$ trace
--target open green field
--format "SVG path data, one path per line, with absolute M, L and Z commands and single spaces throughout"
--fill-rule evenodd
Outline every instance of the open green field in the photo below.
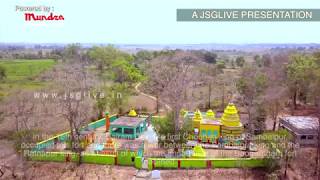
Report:
M 54 60 L 49 59 L 35 60 L 30 60 L 20 59 L 18 60 L 0 60 L 0 65 L 4 67 L 6 71 L 6 76 L 5 80 L 1 82 L 0 87 L 0 97 L 8 95 L 10 92 L 19 89 L 32 89 L 42 87 L 47 83 L 36 78 L 41 74 L 41 73 L 52 68 L 56 63 Z

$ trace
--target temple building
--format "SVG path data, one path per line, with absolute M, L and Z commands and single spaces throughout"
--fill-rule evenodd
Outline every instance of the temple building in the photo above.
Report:
M 128 116 L 122 116 L 110 123 L 109 128 L 110 135 L 111 137 L 129 139 L 134 139 L 139 137 L 143 132 L 147 130 L 147 121 L 148 117 L 141 117 L 137 116 L 137 114 L 134 110 L 130 110 Z
M 237 138 L 241 136 L 243 132 L 243 126 L 241 122 L 240 123 L 240 118 L 236 107 L 233 103 L 229 103 L 225 109 L 223 114 L 221 118 L 216 117 L 214 112 L 211 109 L 204 113 L 198 110 L 193 113 L 188 113 L 190 112 L 185 113 L 185 117 L 189 117 L 193 115 L 192 120 L 192 125 L 194 130 L 194 134 L 198 137 L 198 140 L 202 142 L 213 143 L 217 143 L 220 136 L 225 137 L 230 137 Z
M 225 109 L 223 114 L 221 118 L 222 125 L 221 130 L 222 135 L 225 136 L 241 136 L 241 135 L 243 132 L 243 126 L 241 122 L 240 123 L 240 119 L 237 108 L 236 107 L 233 103 L 229 103 L 227 107 Z

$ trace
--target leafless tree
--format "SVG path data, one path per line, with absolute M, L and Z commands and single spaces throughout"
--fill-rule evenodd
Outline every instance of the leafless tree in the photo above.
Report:
M 157 82 L 157 90 L 158 94 L 162 97 L 165 102 L 170 105 L 174 114 L 174 121 L 176 133 L 181 127 L 182 122 L 179 116 L 181 110 L 185 104 L 187 99 L 186 94 L 187 89 L 192 85 L 192 82 L 196 80 L 193 73 L 193 63 L 198 59 L 190 53 L 184 52 L 177 52 L 172 56 L 163 56 L 159 59 L 156 60 L 155 64 L 151 65 L 151 80 Z
M 267 89 L 264 98 L 266 101 L 267 112 L 273 121 L 273 126 L 272 128 L 274 132 L 276 129 L 277 122 L 278 116 L 283 109 L 284 105 L 285 105 L 286 93 L 286 89 L 279 86 L 277 87 L 272 87 Z
M 17 168 L 22 169 L 22 176 L 24 176 L 27 168 L 26 158 L 28 157 L 25 152 L 28 152 L 29 148 L 27 148 L 22 144 L 27 144 L 34 143 L 36 140 L 34 135 L 36 135 L 36 131 L 35 131 L 37 127 L 34 126 L 34 117 L 36 106 L 36 104 L 32 97 L 33 93 L 29 91 L 16 91 L 13 96 L 5 100 L 6 106 L 4 107 L 6 112 L 5 117 L 8 120 L 12 120 L 15 127 L 12 135 L 15 149 L 18 153 L 19 161 L 6 164 L 0 164 L 0 169 L 6 170 L 11 173 L 12 178 L 17 178 L 18 176 L 16 172 Z M 0 175 L 5 172 L 1 171 Z
M 256 74 L 257 73 L 253 71 L 248 69 L 247 70 L 243 70 L 242 75 L 243 85 L 239 83 L 237 83 L 241 85 L 238 85 L 238 90 L 240 91 L 242 102 L 245 108 L 246 108 L 246 112 L 248 113 L 248 126 L 250 132 L 253 128 L 252 127 L 252 123 L 251 121 L 254 108 L 254 102 L 255 98 L 256 90 L 254 83 L 251 83 L 252 80 L 253 82 L 253 78 Z M 244 87 L 241 87 L 242 86 Z
M 15 93 L 15 94 L 12 98 L 8 99 L 6 110 L 6 117 L 13 117 L 14 119 L 15 129 L 17 132 L 21 130 L 29 130 L 31 125 L 30 120 L 32 117 L 34 113 L 35 109 L 35 103 L 32 99 L 32 93 L 27 91 L 23 92 L 19 91 Z
M 274 61 L 270 67 L 265 67 L 261 70 L 267 75 L 268 79 L 268 86 L 265 92 L 264 98 L 266 101 L 267 111 L 268 115 L 272 118 L 273 122 L 273 130 L 276 130 L 277 118 L 279 114 L 283 109 L 288 98 L 288 94 L 289 94 L 287 86 L 285 86 L 286 72 L 286 64 L 288 61 L 288 55 L 282 54 L 280 55 L 276 55 L 273 57 L 273 61 Z
M 93 84 L 92 80 L 89 75 L 85 72 L 86 70 L 83 65 L 75 64 L 70 64 L 69 66 L 65 67 L 64 71 L 62 71 L 58 79 L 57 83 L 60 89 L 60 95 L 62 95 L 58 100 L 57 106 L 59 107 L 59 113 L 64 119 L 68 121 L 69 126 L 70 130 L 70 143 L 72 151 L 79 153 L 79 163 L 81 163 L 81 152 L 84 150 L 81 146 L 81 131 L 84 126 L 89 122 L 89 117 L 93 114 L 92 99 L 90 99 L 89 94 L 84 93 L 88 93 Z
M 168 62 L 163 62 L 164 57 L 159 57 L 148 64 L 147 73 L 149 77 L 149 81 L 147 83 L 146 87 L 148 91 L 155 95 L 156 99 L 156 113 L 159 113 L 160 105 L 160 97 L 164 90 L 170 80 L 171 76 L 170 78 L 172 72 L 170 71 L 170 67 L 166 65 L 167 63 Z
M 205 83 L 208 87 L 208 94 L 207 98 L 208 102 L 208 107 L 209 109 L 213 107 L 211 107 L 212 93 L 213 87 L 211 86 L 215 83 L 216 77 L 217 79 L 218 69 L 214 65 L 206 63 L 201 63 L 200 68 L 199 77 L 200 77 L 199 79 Z M 224 96 L 223 99 L 224 101 Z

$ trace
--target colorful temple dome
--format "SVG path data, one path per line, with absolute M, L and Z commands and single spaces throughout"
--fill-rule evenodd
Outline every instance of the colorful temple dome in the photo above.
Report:
M 214 119 L 215 118 L 215 114 L 210 108 L 206 113 L 206 117 L 209 119 Z
M 237 108 L 236 107 L 233 103 L 229 103 L 227 107 L 226 107 L 222 116 L 221 119 L 223 125 L 229 127 L 237 127 L 242 126 L 238 112 Z
M 203 149 L 201 145 L 196 145 L 193 149 L 193 153 L 192 157 L 197 158 L 205 158 L 206 157 L 206 153 L 204 149 Z
M 114 143 L 113 139 L 109 138 L 108 137 L 105 144 L 105 148 L 108 149 L 115 149 L 115 141 Z
M 106 154 L 115 155 L 116 153 L 116 145 L 114 141 L 112 140 L 114 139 L 108 138 L 106 141 L 106 142 L 102 151 L 102 154 Z
M 135 110 L 133 109 L 131 109 L 128 114 L 128 116 L 133 117 L 137 116 L 137 114 Z
M 199 129 L 200 127 L 200 125 L 202 121 L 202 115 L 200 111 L 198 110 L 196 110 L 193 117 L 193 122 L 192 120 L 193 124 L 193 128 Z
M 199 109 L 195 111 L 193 119 L 196 120 L 201 121 L 202 119 L 202 115 Z

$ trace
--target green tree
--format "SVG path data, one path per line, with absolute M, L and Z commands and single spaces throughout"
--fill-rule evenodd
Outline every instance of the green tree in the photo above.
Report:
M 258 67 L 262 67 L 262 59 L 260 55 L 255 55 L 254 58 L 255 63 Z
M 98 111 L 99 115 L 99 119 L 100 118 L 104 116 L 104 112 L 105 112 L 108 106 L 108 101 L 106 97 L 104 96 L 101 97 L 100 94 L 102 93 L 106 93 L 104 92 L 98 92 L 97 94 L 96 103 L 96 107 Z M 106 91 L 105 89 L 104 91 Z
M 237 89 L 240 94 L 243 95 L 248 96 L 257 95 L 261 95 L 261 94 L 265 89 L 267 85 L 267 78 L 265 74 L 260 72 L 257 72 L 254 68 L 250 67 L 247 68 L 246 67 L 241 77 L 238 81 L 236 85 L 237 85 Z M 244 73 L 246 72 L 250 73 L 248 72 L 253 71 L 250 75 L 251 76 L 246 76 L 250 74 Z
M 240 56 L 236 58 L 236 65 L 239 67 L 243 67 L 245 63 L 245 60 L 243 56 Z
M 148 61 L 154 58 L 154 54 L 150 51 L 144 50 L 142 50 L 138 52 L 134 55 L 135 60 L 138 61 L 143 61 L 147 60 Z
M 217 56 L 218 58 L 217 54 L 216 54 L 212 52 L 206 51 L 204 54 L 204 58 L 207 63 L 215 64 L 217 60 Z
M 256 68 L 249 66 L 251 67 L 245 67 L 242 71 L 240 79 L 237 81 L 236 86 L 238 91 L 241 96 L 242 99 L 242 103 L 244 106 L 248 115 L 247 134 L 248 135 L 252 133 L 253 133 L 256 124 L 261 124 L 261 122 L 258 123 L 257 120 L 261 120 L 259 115 L 257 119 L 255 116 L 256 112 L 260 110 L 258 108 L 261 103 L 262 103 L 264 90 L 266 89 L 267 85 L 267 76 L 263 73 L 259 72 Z M 246 156 L 249 156 L 249 141 L 246 141 Z
M 272 59 L 270 54 L 263 54 L 262 57 L 259 55 L 255 55 L 254 58 L 255 64 L 259 67 L 270 67 L 272 62 Z
M 125 84 L 115 83 L 115 84 L 108 88 L 106 88 L 105 93 L 106 96 L 101 101 L 105 100 L 104 104 L 105 103 L 107 103 L 107 106 L 110 111 L 111 112 L 115 112 L 119 114 L 121 114 L 124 112 L 124 108 L 128 103 L 128 99 L 130 95 L 130 88 Z
M 293 108 L 296 110 L 298 97 L 303 101 L 306 103 L 307 99 L 306 98 L 310 90 L 309 88 L 313 80 L 316 67 L 317 67 L 315 61 L 311 56 L 301 55 L 296 55 L 292 56 L 289 63 L 287 67 L 287 84 L 289 88 L 291 94 L 290 95 L 292 100 Z
M 6 75 L 6 71 L 5 67 L 1 66 L 0 67 L 0 81 L 4 80 L 7 76 Z
M 316 65 L 317 63 L 320 67 L 320 50 L 319 52 L 315 52 L 313 55 L 313 56 L 315 59 Z
M 174 113 L 170 112 L 163 118 L 154 118 L 152 122 L 152 124 L 158 137 L 158 144 L 163 147 L 163 146 L 172 147 L 175 149 L 174 152 L 178 152 L 178 149 L 182 149 L 186 147 L 186 143 L 188 139 L 186 137 L 190 134 L 192 133 L 192 124 L 191 120 L 186 121 L 178 132 L 177 132 L 175 128 Z
M 272 62 L 272 59 L 270 54 L 264 54 L 262 57 L 262 62 L 263 66 L 268 67 L 270 67 Z
M 63 52 L 64 59 L 66 62 L 66 59 L 71 60 L 76 60 L 78 57 L 79 59 L 81 47 L 80 44 L 71 44 L 69 45 L 65 48 Z
M 265 157 L 266 159 L 267 164 L 267 169 L 269 173 L 272 173 L 276 171 L 281 169 L 283 166 L 285 170 L 284 174 L 286 177 L 286 173 L 288 166 L 288 165 L 292 158 L 295 150 L 294 145 L 291 141 L 293 137 L 292 137 L 291 133 L 286 130 L 277 130 L 279 131 L 267 132 L 260 135 L 256 139 L 260 140 L 256 143 L 263 143 L 268 148 L 269 154 L 269 155 Z
M 154 58 L 162 56 L 170 56 L 168 57 L 175 55 L 175 53 L 179 50 L 171 50 L 167 49 L 165 50 L 157 51 L 153 51 L 153 53 L 152 53 Z
M 225 67 L 225 62 L 224 61 L 220 61 L 216 64 L 217 66 L 217 70 L 218 68 L 221 72 Z
M 313 56 L 315 61 L 316 67 L 313 72 L 314 78 L 312 82 L 312 84 L 311 89 L 313 90 L 312 93 L 312 98 L 315 99 L 315 104 L 320 107 L 320 52 L 316 52 L 318 53 L 314 53 Z
M 110 66 L 115 60 L 121 57 L 129 61 L 132 61 L 133 59 L 130 55 L 120 51 L 113 46 L 111 45 L 109 45 L 105 47 L 100 47 L 96 46 L 90 49 L 88 53 L 89 58 L 90 58 L 96 63 L 97 67 L 97 68 L 100 72 L 100 74 L 102 74 L 104 70 Z
M 119 83 L 123 83 L 127 82 L 130 84 L 138 82 L 144 79 L 144 77 L 138 68 L 137 68 L 125 59 L 118 59 L 111 64 L 112 74 L 115 81 Z

